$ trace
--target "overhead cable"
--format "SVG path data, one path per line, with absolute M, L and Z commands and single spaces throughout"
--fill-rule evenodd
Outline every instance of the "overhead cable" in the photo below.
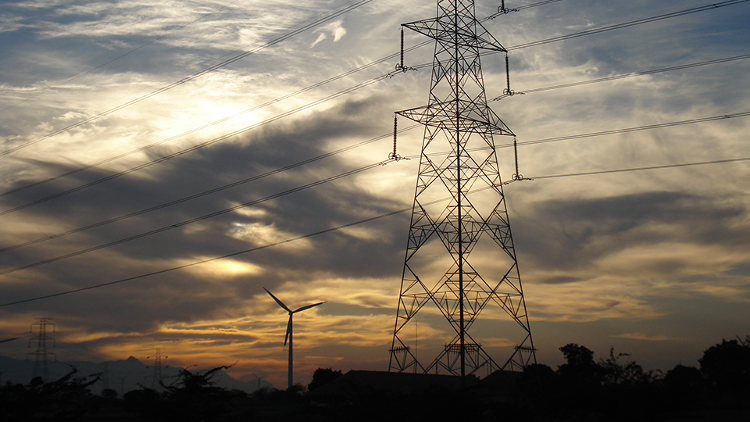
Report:
M 7 155 L 17 150 L 47 138 L 63 132 L 89 122 L 100 117 L 107 115 L 133 104 L 134 104 L 166 90 L 171 89 L 172 85 L 180 84 L 188 81 L 196 78 L 212 71 L 216 68 L 224 66 L 229 61 L 235 61 L 270 45 L 272 45 L 292 36 L 290 35 L 281 40 L 279 39 L 272 41 L 266 45 L 257 48 L 249 52 L 243 53 L 242 57 L 236 56 L 226 62 L 220 63 L 208 69 L 183 79 L 170 85 L 163 87 L 158 90 L 137 98 L 129 102 L 93 116 L 89 119 L 82 121 L 70 126 L 63 128 L 56 132 L 46 135 L 42 138 L 32 141 L 29 143 L 7 150 L 0 152 L 0 156 Z M 319 84 L 326 83 L 344 76 L 346 76 L 369 67 L 373 65 L 378 64 L 398 56 L 402 52 L 398 52 L 375 61 L 368 65 L 363 66 L 330 79 Z M 344 13 L 345 13 L 354 8 L 374 0 L 368 0 L 366 1 L 357 3 L 356 5 L 351 6 L 338 14 L 314 22 L 311 25 L 325 21 Z M 563 0 L 551 0 L 549 1 L 544 1 L 524 6 L 517 9 L 517 10 L 535 7 Z M 406 52 L 414 50 L 430 44 L 430 41 L 426 41 L 404 50 Z M 309 29 L 307 24 L 302 29 L 295 31 L 294 35 Z M 51 178 L 33 184 L 27 187 L 34 186 L 54 179 L 56 178 Z M 5 193 L 2 195 L 27 188 L 26 186 Z M 88 166 L 82 169 L 93 167 L 103 163 L 98 163 Z M 428 66 L 428 64 L 424 64 L 416 67 L 418 69 Z M 127 155 L 139 151 L 140 149 L 124 154 Z M 57 178 L 67 176 L 67 173 L 56 177 Z M 490 19 L 489 16 L 482 21 Z M 320 86 L 316 84 L 315 87 Z M 151 146 L 146 146 L 147 148 Z M 121 156 L 116 157 L 120 158 Z
M 532 145 L 576 139 L 595 137 L 604 135 L 617 134 L 668 127 L 680 126 L 690 124 L 710 122 L 750 116 L 750 111 L 744 112 L 729 114 L 671 122 L 660 123 L 648 125 L 626 128 L 610 130 L 581 134 L 547 138 L 536 140 L 518 142 L 518 145 Z M 506 144 L 498 147 L 503 148 L 512 147 L 512 144 Z
M 0 197 L 24 190 L 79 173 L 79 172 L 99 166 L 136 153 L 148 150 L 154 147 L 197 132 L 210 127 L 223 123 L 232 119 L 282 101 L 300 94 L 317 88 L 329 83 L 397 57 L 399 53 L 395 53 L 388 56 L 345 72 L 301 89 L 281 96 L 250 108 L 190 130 L 150 144 L 101 160 L 97 162 L 79 167 L 53 177 L 34 182 L 0 193 Z M 404 50 L 409 51 L 415 49 L 415 47 Z
M 230 6 L 240 0 L 234 0 L 203 15 L 196 19 L 171 30 L 167 33 L 159 37 L 153 39 L 116 57 L 104 63 L 76 75 L 59 83 L 58 86 L 65 84 L 106 66 L 114 62 L 150 45 L 167 37 L 176 31 L 183 29 L 208 17 Z M 27 98 L 25 98 L 0 110 L 0 113 L 5 111 L 25 102 L 33 99 L 43 94 L 45 90 Z M 46 89 L 51 89 L 55 87 L 51 87 Z
M 209 123 L 174 136 L 101 160 L 97 162 L 79 167 L 53 177 L 34 182 L 0 193 L 0 197 L 15 193 L 32 187 L 37 186 L 75 174 L 130 155 L 150 149 L 154 147 L 197 132 L 204 129 L 227 121 L 239 116 L 265 107 L 316 88 L 328 83 L 396 57 L 398 52 L 383 58 L 296 91 L 282 96 L 224 118 Z M 595 79 L 555 85 L 546 87 L 527 89 L 523 91 L 524 94 L 585 85 L 639 76 L 661 73 L 735 61 L 750 58 L 750 54 L 744 54 L 735 56 L 692 63 L 651 70 L 634 72 Z M 492 100 L 497 101 L 507 97 L 507 95 L 502 95 Z M 416 47 L 411 47 L 408 51 Z
M 0 152 L 0 156 L 4 156 L 58 134 L 113 113 L 119 110 L 197 78 L 285 40 L 321 24 L 374 0 L 362 0 L 354 4 L 293 31 L 252 50 L 248 51 L 180 80 L 113 108 L 95 115 L 89 118 L 63 128 L 36 139 Z M 550 43 L 632 26 L 709 10 L 746 2 L 750 0 L 728 0 L 723 2 L 684 10 L 628 22 L 579 32 L 523 44 L 507 48 L 508 51 L 518 49 Z M 415 46 L 417 48 L 430 44 L 432 41 L 426 41 Z M 540 2 L 528 7 L 543 5 L 551 2 Z M 482 55 L 495 54 L 495 51 L 483 53 Z M 430 64 L 423 64 L 416 67 L 421 68 Z
M 261 198 L 243 203 L 227 208 L 183 221 L 178 223 L 172 224 L 106 243 L 51 258 L 20 266 L 3 270 L 0 270 L 0 275 L 5 275 L 19 271 L 33 268 L 91 252 L 107 248 L 131 241 L 185 226 L 251 206 L 317 186 L 336 180 L 353 175 L 375 168 L 381 167 L 382 162 L 379 162 L 352 170 L 314 182 Z
M 235 62 L 311 29 L 323 23 L 331 20 L 357 8 L 373 1 L 374 0 L 361 0 L 342 9 L 314 21 L 251 50 L 245 51 L 229 59 L 167 85 L 115 107 L 63 128 L 59 129 L 41 137 L 7 149 L 0 152 L 0 156 L 4 156 L 69 130 L 106 116 L 134 104 L 191 81 Z
M 389 133 L 355 144 L 264 173 L 237 181 L 172 201 L 74 229 L 6 247 L 0 249 L 0 253 L 58 238 L 71 234 L 84 231 L 148 213 L 224 190 L 307 164 L 390 137 Z M 533 140 L 517 142 L 516 145 L 533 145 L 587 138 L 640 131 L 725 120 L 734 118 L 750 116 L 750 112 L 737 113 L 714 116 L 625 128 Z M 513 143 L 496 145 L 497 149 L 514 147 Z M 420 126 L 416 124 L 397 131 L 402 133 Z M 466 150 L 468 151 L 489 150 L 489 147 L 481 147 Z M 434 153 L 431 155 L 443 155 L 449 152 Z M 410 156 L 409 158 L 418 158 L 418 156 Z
M 130 168 L 70 189 L 56 193 L 22 205 L 0 212 L 0 216 L 8 214 L 73 193 L 92 186 L 97 185 L 174 158 L 223 141 L 230 138 L 297 113 L 308 109 L 330 100 L 347 94 L 354 91 L 388 78 L 389 74 L 386 74 L 359 84 L 304 105 L 251 125 L 234 131 L 211 140 L 200 143 L 174 153 L 163 156 L 151 161 Z
M 264 245 L 202 260 L 196 261 L 186 264 L 113 281 L 57 293 L 39 296 L 0 304 L 0 307 L 4 307 L 67 295 L 136 280 L 203 264 L 281 245 L 354 226 L 389 217 L 412 210 L 412 206 L 350 223 L 338 226 Z M 530 180 L 535 180 L 612 173 L 629 172 L 682 167 L 728 163 L 733 162 L 750 161 L 750 157 L 665 165 L 619 169 L 541 176 L 530 178 Z M 444 198 L 423 205 L 430 205 L 450 199 Z M 488 189 L 488 187 L 476 190 L 472 193 Z
M 256 200 L 245 203 L 168 226 L 163 227 L 115 241 L 30 264 L 0 271 L 0 275 L 7 274 L 72 257 L 162 232 L 224 214 L 242 208 L 253 205 L 348 176 L 377 167 L 383 163 L 376 163 L 299 187 Z M 59 234 L 0 249 L 0 252 L 44 241 L 108 224 L 160 209 L 213 193 L 292 168 L 366 144 L 388 137 L 390 133 L 317 157 L 257 176 L 242 180 L 170 202 L 122 216 Z M 745 117 L 750 116 L 750 112 L 738 113 L 642 126 L 543 139 L 531 141 L 518 142 L 517 145 L 532 145 L 576 139 L 638 131 L 723 120 L 739 117 Z M 514 143 L 496 146 L 502 148 L 513 147 Z M 533 179 L 540 179 L 564 176 L 542 176 Z M 732 159 L 725 162 L 736 161 L 742 161 L 746 159 Z M 633 170 L 614 170 L 610 172 L 635 171 Z M 689 163 L 680 166 L 690 166 L 699 164 Z M 414 125 L 404 130 L 408 130 L 420 125 Z M 676 165 L 669 165 L 665 167 L 653 167 L 656 168 L 665 168 Z M 705 162 L 702 164 L 713 164 L 716 162 Z M 480 149 L 489 149 L 485 147 Z
M 546 87 L 529 89 L 523 90 L 523 94 L 538 92 L 542 92 L 556 89 L 573 87 L 634 77 L 661 73 L 698 67 L 715 64 L 723 63 L 750 58 L 750 54 L 744 54 L 730 57 L 673 66 L 663 68 L 644 71 L 640 71 L 616 75 L 594 79 L 554 85 Z M 492 99 L 492 101 L 498 101 L 510 95 L 502 95 Z
M 609 31 L 663 20 L 716 9 L 743 3 L 750 1 L 750 0 L 728 0 L 725 1 L 664 14 L 601 27 L 574 33 L 526 43 L 507 48 L 507 50 L 515 50 L 556 42 Z M 493 51 L 488 53 L 493 54 L 498 53 Z
M 79 172 L 136 153 L 187 135 L 229 120 L 240 115 L 247 113 L 291 97 L 300 93 L 305 92 L 346 76 L 396 57 L 401 53 L 397 52 L 368 64 L 333 77 L 310 86 L 233 115 L 207 124 L 183 133 L 100 161 L 93 164 L 80 167 L 54 177 L 35 182 L 0 193 L 3 196 L 23 190 L 78 173 Z M 550 87 L 532 89 L 523 91 L 527 93 L 536 92 L 606 81 L 641 75 L 657 73 L 719 63 L 748 58 L 750 55 L 742 55 L 727 58 L 676 66 L 668 68 L 639 72 L 602 78 L 590 81 L 581 81 L 569 84 L 563 84 Z M 431 43 L 431 41 L 426 41 L 409 48 L 404 51 L 411 51 Z M 424 63 L 413 67 L 419 69 L 430 67 L 431 63 Z M 534 3 L 526 7 L 533 7 L 553 2 Z M 563 37 L 569 37 L 580 36 L 584 33 L 573 33 Z M 703 6 L 700 11 L 709 10 Z M 498 100 L 505 97 L 501 96 L 493 100 Z M 724 7 L 720 5 L 716 7 Z M 540 42 L 549 40 L 541 40 Z
M 201 197 L 285 171 L 365 145 L 390 137 L 389 133 L 371 139 L 283 167 L 258 175 L 247 178 L 159 205 L 85 226 L 6 247 L 0 249 L 0 253 L 84 231 L 151 212 Z M 750 116 L 750 112 L 737 113 L 714 116 L 625 128 L 533 140 L 517 142 L 517 145 L 533 145 L 625 133 L 716 121 Z M 417 124 L 398 130 L 399 134 L 422 125 Z M 514 147 L 512 143 L 496 145 L 497 149 Z M 490 147 L 483 147 L 468 150 L 466 151 L 487 150 Z M 418 156 L 411 156 L 410 158 L 418 158 Z M 441 155 L 441 153 L 434 153 L 434 155 Z
M 0 304 L 0 307 L 3 307 L 46 299 L 99 288 L 127 282 L 183 269 L 211 262 L 265 249 L 331 232 L 388 217 L 402 213 L 412 208 L 405 208 L 399 210 L 387 213 L 350 223 L 291 238 L 276 242 L 224 255 L 201 260 L 182 265 L 118 280 L 86 287 L 27 299 Z M 433 201 L 434 204 L 440 201 Z
M 0 216 L 10 213 L 65 195 L 121 176 L 169 159 L 183 154 L 226 139 L 239 133 L 242 133 L 255 127 L 253 126 L 248 128 L 244 128 L 208 142 L 178 152 L 153 161 L 107 177 L 91 182 L 87 184 L 58 193 L 11 209 L 0 212 Z M 575 37 L 599 32 L 593 32 L 594 31 L 617 29 L 623 25 L 631 26 L 635 24 L 646 23 L 658 18 L 659 20 L 691 13 L 696 13 L 702 11 L 709 10 L 734 4 L 750 1 L 750 0 L 733 0 L 731 1 L 726 1 L 709 6 L 704 6 L 685 10 L 668 14 L 640 20 L 627 23 L 628 24 L 618 24 L 593 30 L 589 30 L 552 39 L 542 40 L 534 43 L 558 41 L 566 37 Z M 261 124 L 267 123 L 271 120 L 276 120 L 290 114 L 292 114 L 301 109 L 297 109 L 290 112 L 288 112 L 274 118 L 261 122 Z M 363 86 L 362 83 L 349 91 L 341 91 L 333 96 L 333 98 L 344 92 L 350 92 Z M 23 189 L 27 187 L 22 187 L 6 192 L 3 195 Z M 383 79 L 385 75 L 367 82 L 364 84 L 368 84 L 374 81 Z M 413 47 L 410 49 L 414 49 L 427 44 L 423 43 Z M 416 67 L 420 68 L 429 66 L 429 64 L 423 64 Z M 730 58 L 731 60 L 735 60 L 742 56 L 736 56 L 736 58 Z M 36 185 L 46 182 L 42 181 L 32 185 Z M 717 63 L 721 63 L 723 59 L 718 59 Z M 691 65 L 684 65 L 687 66 L 697 66 L 697 64 L 693 64 Z M 395 57 L 398 53 L 390 56 Z M 379 62 L 385 60 L 385 58 L 378 61 Z M 125 155 L 135 152 L 135 151 L 127 153 Z M 327 97 L 326 101 L 332 97 Z M 81 171 L 79 170 L 74 170 L 73 172 Z M 46 181 L 53 180 L 54 179 L 47 179 Z M 519 47 L 510 47 L 514 49 Z M 307 104 L 311 107 L 313 105 Z M 545 4 L 545 2 L 540 2 Z
M 383 139 L 390 138 L 391 134 L 389 133 L 358 143 L 354 144 L 311 158 L 266 172 L 201 192 L 127 214 L 94 223 L 74 229 L 6 247 L 0 249 L 0 253 L 11 250 L 20 248 L 92 229 L 148 213 L 205 196 L 283 172 L 314 162 L 375 142 Z M 418 123 L 398 131 L 401 133 L 420 126 Z
M 608 174 L 650 170 L 696 166 L 728 163 L 750 161 L 750 157 L 742 157 L 744 158 L 723 159 L 697 162 L 681 163 L 673 164 L 638 167 L 619 169 L 603 170 L 584 172 L 539 176 L 534 176 L 527 179 L 536 180 L 569 177 Z

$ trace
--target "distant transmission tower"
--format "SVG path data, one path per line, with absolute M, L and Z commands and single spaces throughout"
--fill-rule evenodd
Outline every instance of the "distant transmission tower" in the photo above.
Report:
M 109 366 L 109 362 L 104 362 L 103 365 L 103 371 L 101 380 L 102 384 L 101 388 L 102 392 L 102 393 L 110 388 L 109 385 L 109 379 L 110 375 Z
M 168 356 L 162 356 L 161 352 L 161 348 L 156 348 L 156 354 L 152 356 L 146 358 L 154 358 L 154 370 L 152 382 L 151 387 L 152 389 L 156 389 L 160 384 L 161 380 L 163 379 L 162 372 L 162 358 L 168 358 Z
M 47 351 L 47 340 L 52 340 L 54 348 L 54 338 L 52 338 L 47 336 L 47 326 L 51 324 L 54 333 L 55 324 L 50 322 L 52 318 L 38 318 L 36 322 L 31 325 L 30 330 L 33 334 L 33 326 L 39 326 L 37 336 L 29 341 L 29 347 L 33 339 L 37 341 L 37 351 L 27 355 L 34 355 L 33 377 L 41 377 L 44 382 L 49 382 L 48 356 L 56 354 Z
M 474 0 L 437 0 L 437 17 L 401 25 L 436 40 L 428 105 L 395 113 L 425 125 L 424 135 L 390 358 L 389 370 L 450 374 L 464 376 L 485 371 L 521 369 L 536 360 L 516 256 L 507 213 L 493 135 L 516 136 L 487 105 L 480 58 L 483 51 L 507 53 L 506 49 L 476 20 Z M 447 320 L 449 337 L 430 351 L 425 341 L 420 344 L 420 361 L 408 341 L 415 331 L 407 328 L 421 310 L 422 322 Z M 485 351 L 485 347 L 498 347 L 499 342 L 511 342 L 510 350 L 502 360 L 496 360 Z M 482 310 L 491 317 L 474 327 Z M 492 339 L 495 344 L 482 347 L 481 338 Z M 511 180 L 522 180 L 517 167 Z M 498 14 L 508 13 L 503 4 Z M 401 62 L 397 70 L 407 70 Z M 508 82 L 507 95 L 513 95 Z M 391 159 L 401 158 L 393 152 Z

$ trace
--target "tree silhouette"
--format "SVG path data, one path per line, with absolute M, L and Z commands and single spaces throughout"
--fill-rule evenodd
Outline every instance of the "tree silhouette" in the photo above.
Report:
M 742 394 L 746 392 L 750 392 L 750 345 L 744 345 L 735 340 L 726 341 L 724 338 L 721 343 L 711 347 L 704 352 L 703 356 L 699 361 L 701 367 L 701 371 L 711 386 L 721 393 L 730 392 L 736 394 Z
M 232 366 L 219 366 L 206 371 L 193 373 L 187 369 L 180 370 L 176 382 L 172 385 L 162 385 L 165 389 L 165 397 L 172 419 L 182 421 L 209 421 L 219 419 L 226 409 L 228 400 L 231 395 L 227 389 L 214 386 L 215 382 L 211 380 L 222 370 L 230 368 Z
M 113 389 L 108 388 L 103 390 L 102 389 L 101 396 L 108 399 L 115 399 L 119 396 L 117 391 Z
M 585 347 L 572 342 L 559 349 L 563 354 L 567 362 L 559 367 L 557 371 L 563 381 L 568 384 L 572 384 L 578 388 L 589 388 L 600 385 L 604 376 L 604 370 L 593 360 L 594 352 Z
M 333 370 L 330 368 L 319 368 L 314 371 L 312 379 L 310 384 L 308 384 L 307 390 L 312 391 L 342 376 L 342 372 L 339 370 Z
M 650 371 L 644 371 L 643 368 L 634 361 L 627 362 L 625 365 L 619 362 L 620 357 L 631 356 L 626 353 L 620 353 L 615 356 L 614 347 L 610 348 L 609 358 L 600 361 L 600 366 L 602 369 L 603 383 L 606 385 L 631 385 L 646 384 L 653 381 L 653 373 Z
M 662 380 L 662 385 L 666 394 L 667 404 L 673 407 L 683 409 L 696 407 L 704 392 L 704 378 L 699 368 L 677 365 L 671 370 L 667 371 Z
M 18 384 L 14 385 L 9 383 L 0 388 L 0 421 L 57 421 L 76 420 L 93 408 L 92 401 L 92 395 L 88 388 L 99 380 L 100 373 L 82 377 L 73 377 L 78 372 L 74 367 L 68 374 L 55 381 L 44 383 L 41 377 L 34 378 L 26 385 Z

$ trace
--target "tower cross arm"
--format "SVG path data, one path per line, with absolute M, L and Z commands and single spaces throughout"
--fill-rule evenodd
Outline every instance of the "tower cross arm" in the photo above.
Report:
M 435 18 L 431 18 L 402 24 L 402 26 L 441 42 L 451 44 L 458 43 L 458 45 L 493 51 L 507 52 L 507 49 L 498 41 L 484 28 L 480 22 L 473 17 L 469 18 L 467 23 L 467 17 L 462 17 L 461 22 L 461 26 L 456 27 L 456 23 L 451 16 L 442 16 Z
M 508 126 L 488 107 L 480 107 L 475 104 L 472 104 L 462 109 L 461 113 L 461 117 L 458 121 L 460 126 L 456 128 L 457 120 L 455 117 L 455 113 L 451 113 L 451 108 L 456 102 L 448 102 L 444 103 L 435 103 L 428 105 L 395 112 L 399 115 L 424 125 L 452 130 L 459 129 L 464 132 L 509 136 L 515 135 Z

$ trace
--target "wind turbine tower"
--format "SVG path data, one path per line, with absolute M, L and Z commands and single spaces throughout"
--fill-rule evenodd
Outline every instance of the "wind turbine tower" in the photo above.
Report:
M 259 376 L 255 374 L 251 374 L 256 378 L 257 382 L 257 390 L 261 390 L 261 380 L 266 377 L 266 375 L 260 376 Z
M 320 305 L 326 302 L 321 302 L 301 307 L 293 311 L 291 310 L 268 290 L 264 288 L 264 289 L 278 304 L 281 307 L 289 313 L 289 317 L 285 339 L 284 346 L 286 346 L 288 341 L 289 346 L 288 369 L 288 389 L 291 389 L 293 385 L 293 315 L 297 313 Z

